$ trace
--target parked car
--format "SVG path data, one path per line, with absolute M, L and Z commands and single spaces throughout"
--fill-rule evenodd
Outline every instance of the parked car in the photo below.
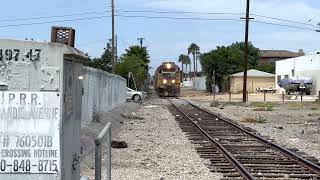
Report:
M 284 79 L 279 82 L 279 86 L 285 89 L 286 93 L 289 94 L 297 92 L 301 92 L 301 91 L 305 93 L 306 95 L 310 95 L 311 93 L 312 86 L 313 82 L 311 78 L 303 78 L 293 77 L 295 78 L 290 78 Z
M 127 88 L 126 97 L 127 100 L 132 100 L 136 102 L 140 101 L 146 98 L 146 92 L 134 90 L 130 88 Z

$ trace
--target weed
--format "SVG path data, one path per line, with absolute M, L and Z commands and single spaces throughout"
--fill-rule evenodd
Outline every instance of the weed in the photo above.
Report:
M 272 103 L 263 103 L 255 102 L 257 103 L 253 103 L 252 106 L 257 107 L 253 110 L 256 111 L 273 111 L 274 109 L 274 104 Z
M 312 107 L 311 106 L 310 110 L 318 110 L 318 107 L 314 107 L 316 106 Z
M 267 118 L 264 117 L 259 115 L 256 119 L 256 123 L 266 123 L 267 122 Z

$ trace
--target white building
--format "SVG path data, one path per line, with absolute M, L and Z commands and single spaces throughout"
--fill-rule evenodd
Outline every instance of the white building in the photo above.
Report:
M 294 58 L 287 59 L 278 61 L 276 61 L 276 82 L 278 82 L 282 79 L 288 78 L 301 77 L 312 78 L 313 82 L 312 94 L 315 95 L 320 91 L 320 52 L 316 52 L 311 54 Z

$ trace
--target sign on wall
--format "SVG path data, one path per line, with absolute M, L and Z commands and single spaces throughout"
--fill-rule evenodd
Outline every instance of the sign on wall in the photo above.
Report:
M 60 114 L 60 94 L 56 92 L 26 92 L 0 91 L 0 173 L 56 173 L 60 172 L 60 145 L 59 138 L 60 134 L 59 130 Z

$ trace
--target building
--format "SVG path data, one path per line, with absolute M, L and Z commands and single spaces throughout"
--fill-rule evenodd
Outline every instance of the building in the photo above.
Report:
M 254 69 L 251 69 L 247 71 L 247 90 L 250 92 L 256 92 L 257 88 L 263 88 L 274 87 L 275 85 L 275 75 Z M 231 93 L 239 93 L 243 91 L 243 77 L 244 73 L 242 72 L 241 72 L 234 74 L 230 75 L 230 89 Z
M 276 62 L 276 82 L 278 82 L 282 79 L 295 77 L 299 77 L 301 78 L 303 77 L 312 78 L 313 82 L 313 86 L 311 94 L 316 95 L 320 90 L 320 52 L 316 52 L 311 54 L 299 57 L 287 59 L 279 61 Z
M 259 63 L 262 64 L 273 63 L 280 60 L 297 57 L 305 55 L 305 54 L 301 48 L 298 52 L 293 52 L 285 50 L 260 50 L 260 58 Z

